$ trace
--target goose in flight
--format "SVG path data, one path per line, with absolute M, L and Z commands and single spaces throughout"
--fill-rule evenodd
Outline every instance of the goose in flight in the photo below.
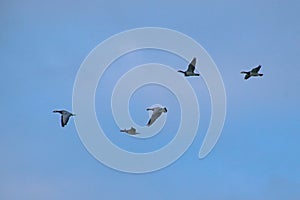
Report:
M 246 74 L 244 78 L 246 80 L 250 78 L 252 76 L 263 76 L 263 74 L 259 73 L 258 73 L 261 67 L 261 65 L 259 65 L 255 68 L 254 68 L 250 71 L 243 71 L 240 73 L 245 74 Z
M 163 108 L 159 107 L 156 107 L 152 108 L 148 108 L 145 110 L 149 111 L 149 110 L 153 111 L 151 117 L 148 122 L 147 125 L 148 127 L 152 125 L 156 120 L 159 116 L 160 117 L 163 112 L 167 113 L 165 112 L 167 112 L 167 108 L 165 107 Z
M 60 113 L 61 115 L 61 126 L 63 127 L 68 123 L 69 119 L 71 116 L 75 116 L 75 114 L 73 114 L 65 110 L 54 110 L 53 113 Z
M 131 127 L 131 128 L 127 130 L 128 129 L 121 129 L 120 132 L 124 132 L 130 135 L 135 135 L 140 133 L 137 133 L 135 128 L 133 127 Z
M 199 74 L 194 72 L 196 63 L 196 58 L 194 57 L 188 66 L 188 69 L 186 71 L 178 70 L 178 72 L 182 73 L 186 76 L 199 76 Z

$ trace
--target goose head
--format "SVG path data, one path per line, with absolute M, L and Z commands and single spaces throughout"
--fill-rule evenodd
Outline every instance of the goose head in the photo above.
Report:
M 181 70 L 176 71 L 184 74 L 186 74 L 186 72 Z
M 242 72 L 239 73 L 243 74 L 250 74 L 250 72 L 242 71 Z

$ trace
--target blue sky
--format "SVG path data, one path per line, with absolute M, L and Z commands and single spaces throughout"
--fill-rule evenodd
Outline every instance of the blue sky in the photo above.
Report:
M 0 152 L 0 199 L 7 199 L 111 199 L 190 199 L 300 199 L 299 120 L 299 92 L 300 77 L 297 57 L 300 51 L 300 28 L 299 15 L 300 3 L 296 1 L 186 1 L 182 2 L 168 1 L 75 1 L 36 1 L 0 1 L 0 71 L 2 76 L 0 80 L 1 101 Z M 225 125 L 220 139 L 211 153 L 203 160 L 198 160 L 198 152 L 208 125 L 210 116 L 209 94 L 202 79 L 200 84 L 195 87 L 201 111 L 201 119 L 198 134 L 192 145 L 184 155 L 172 165 L 159 171 L 146 174 L 127 174 L 110 169 L 96 160 L 85 148 L 78 137 L 73 118 L 65 128 L 60 127 L 58 115 L 52 113 L 53 109 L 63 108 L 72 111 L 72 91 L 77 72 L 84 59 L 95 46 L 109 37 L 122 31 L 145 26 L 153 26 L 174 29 L 191 37 L 203 46 L 214 60 L 223 78 L 227 96 L 227 115 Z M 116 62 L 129 67 L 149 62 L 155 62 L 179 66 L 185 66 L 186 62 L 169 54 L 156 51 L 142 51 L 128 55 Z M 139 150 L 147 141 L 139 142 L 123 135 L 118 138 L 112 134 L 111 139 L 125 148 L 134 149 L 131 145 L 137 145 Z M 264 76 L 244 81 L 239 71 L 249 69 L 261 63 Z M 154 144 L 159 146 L 170 140 L 170 136 L 155 138 Z M 133 117 L 140 123 L 147 119 L 147 115 L 139 116 L 133 108 Z M 115 129 L 113 122 L 104 119 L 105 128 Z M 103 118 L 102 108 L 96 106 L 98 119 Z M 97 93 L 96 103 L 101 102 L 101 95 Z M 103 96 L 103 101 L 107 101 L 109 92 Z M 195 80 L 190 79 L 191 84 L 195 85 Z M 136 93 L 135 99 L 142 98 Z M 146 148 L 152 149 L 151 142 Z M 109 85 L 102 87 L 109 89 Z M 176 102 L 172 106 L 176 107 Z

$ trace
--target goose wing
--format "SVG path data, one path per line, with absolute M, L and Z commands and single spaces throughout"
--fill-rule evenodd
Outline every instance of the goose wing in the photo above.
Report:
M 132 127 L 131 128 L 128 132 L 128 133 L 133 135 L 136 134 L 136 129 Z
M 250 74 L 246 74 L 244 78 L 246 80 L 250 78 L 252 76 Z
M 193 58 L 189 65 L 188 66 L 188 70 L 186 71 L 194 72 L 196 63 L 196 58 Z
M 149 120 L 147 124 L 147 126 L 151 126 L 162 113 L 159 109 L 154 109 L 150 119 Z
M 258 73 L 259 69 L 260 71 L 261 65 L 260 65 L 255 68 L 251 70 L 251 72 L 256 73 Z
M 61 124 L 63 128 L 68 122 L 71 115 L 70 113 L 64 113 L 66 114 L 62 114 L 61 117 Z

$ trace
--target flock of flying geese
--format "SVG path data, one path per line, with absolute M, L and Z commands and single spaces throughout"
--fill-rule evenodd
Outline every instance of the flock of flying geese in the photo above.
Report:
M 167 112 L 167 108 L 165 107 L 155 107 L 153 108 L 149 108 L 145 109 L 148 111 L 152 111 L 152 114 L 147 124 L 148 127 L 152 125 L 162 114 Z M 191 62 L 189 63 L 188 68 L 186 71 L 178 70 L 178 72 L 183 73 L 185 77 L 192 76 L 201 76 L 199 75 L 201 74 L 193 72 L 195 71 L 196 62 L 196 58 L 193 58 Z M 66 126 L 71 116 L 75 116 L 76 115 L 72 113 L 65 110 L 55 110 L 52 112 L 56 113 L 60 113 L 61 115 L 61 125 L 62 127 Z M 263 74 L 259 73 L 260 68 L 261 70 L 261 65 L 258 65 L 258 66 L 249 71 L 242 71 L 241 74 L 245 74 L 244 79 L 246 80 L 250 78 L 250 77 L 263 76 Z M 120 132 L 124 132 L 130 135 L 134 135 L 138 134 L 138 133 L 134 127 L 129 128 L 131 129 L 121 129 Z

